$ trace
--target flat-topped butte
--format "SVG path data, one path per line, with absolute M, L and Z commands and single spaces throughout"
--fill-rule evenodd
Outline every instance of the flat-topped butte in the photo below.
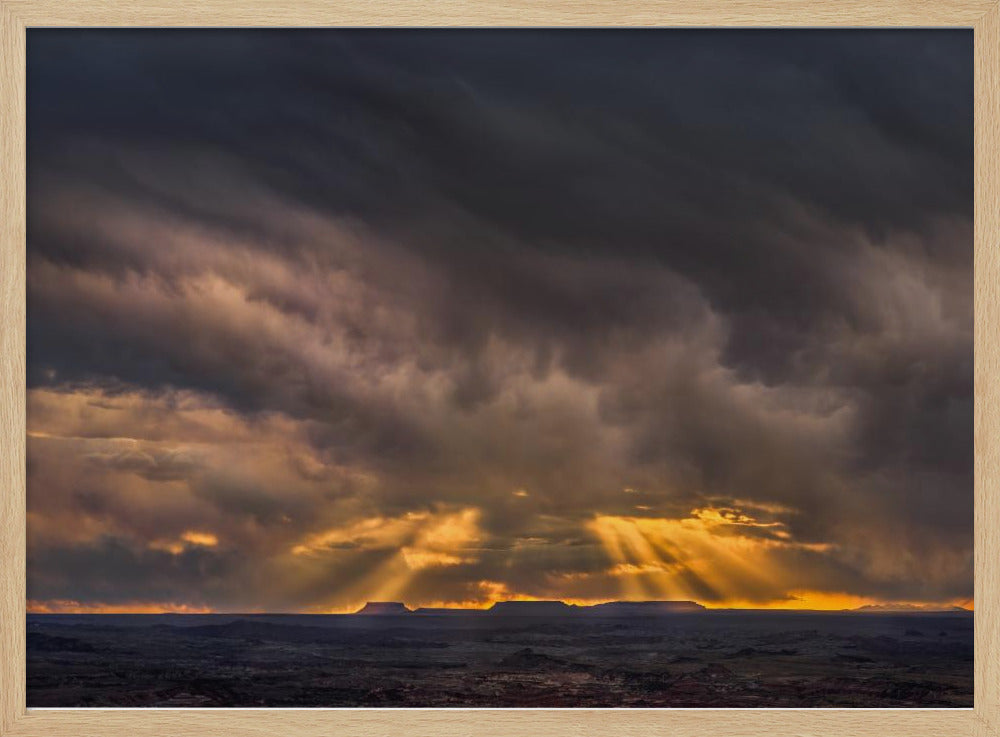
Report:
M 556 600 L 535 600 L 531 601 L 507 601 L 497 602 L 488 609 L 474 609 L 439 607 L 423 607 L 410 610 L 403 602 L 369 602 L 355 614 L 362 615 L 398 615 L 447 616 L 463 615 L 478 616 L 538 616 L 542 617 L 561 616 L 651 616 L 680 613 L 692 613 L 705 611 L 705 607 L 693 601 L 614 601 L 591 605 L 575 605 Z

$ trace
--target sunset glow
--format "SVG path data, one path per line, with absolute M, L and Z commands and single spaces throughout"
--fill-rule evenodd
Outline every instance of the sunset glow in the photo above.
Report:
M 351 612 L 371 601 L 481 609 L 503 601 L 685 600 L 713 608 L 973 607 L 973 272 L 971 55 L 955 34 L 764 36 L 686 33 L 438 31 L 199 33 L 174 47 L 163 33 L 57 32 L 37 32 L 29 50 L 27 241 L 27 589 L 32 612 Z

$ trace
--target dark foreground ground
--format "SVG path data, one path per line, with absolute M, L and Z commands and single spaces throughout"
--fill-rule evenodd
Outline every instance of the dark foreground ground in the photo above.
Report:
M 27 697 L 29 706 L 128 706 L 615 707 L 970 707 L 973 689 L 973 620 L 970 614 L 826 614 L 711 612 L 613 619 L 431 616 L 28 615 Z

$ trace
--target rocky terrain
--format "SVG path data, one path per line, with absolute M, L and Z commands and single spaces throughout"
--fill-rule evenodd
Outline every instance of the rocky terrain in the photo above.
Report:
M 970 613 L 907 613 L 677 612 L 648 616 L 537 616 L 516 608 L 488 614 L 402 612 L 381 602 L 369 615 L 28 615 L 28 706 L 144 706 L 603 707 L 967 707 L 972 705 L 973 620 Z

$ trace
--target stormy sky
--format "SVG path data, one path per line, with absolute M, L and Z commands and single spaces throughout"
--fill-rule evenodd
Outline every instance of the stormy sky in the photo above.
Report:
M 506 598 L 693 599 L 711 606 L 840 607 L 882 602 L 969 603 L 972 592 L 972 98 L 971 31 L 523 31 L 519 30 L 127 31 L 33 30 L 28 31 L 28 594 L 33 610 L 345 611 L 371 600 L 478 606 Z

